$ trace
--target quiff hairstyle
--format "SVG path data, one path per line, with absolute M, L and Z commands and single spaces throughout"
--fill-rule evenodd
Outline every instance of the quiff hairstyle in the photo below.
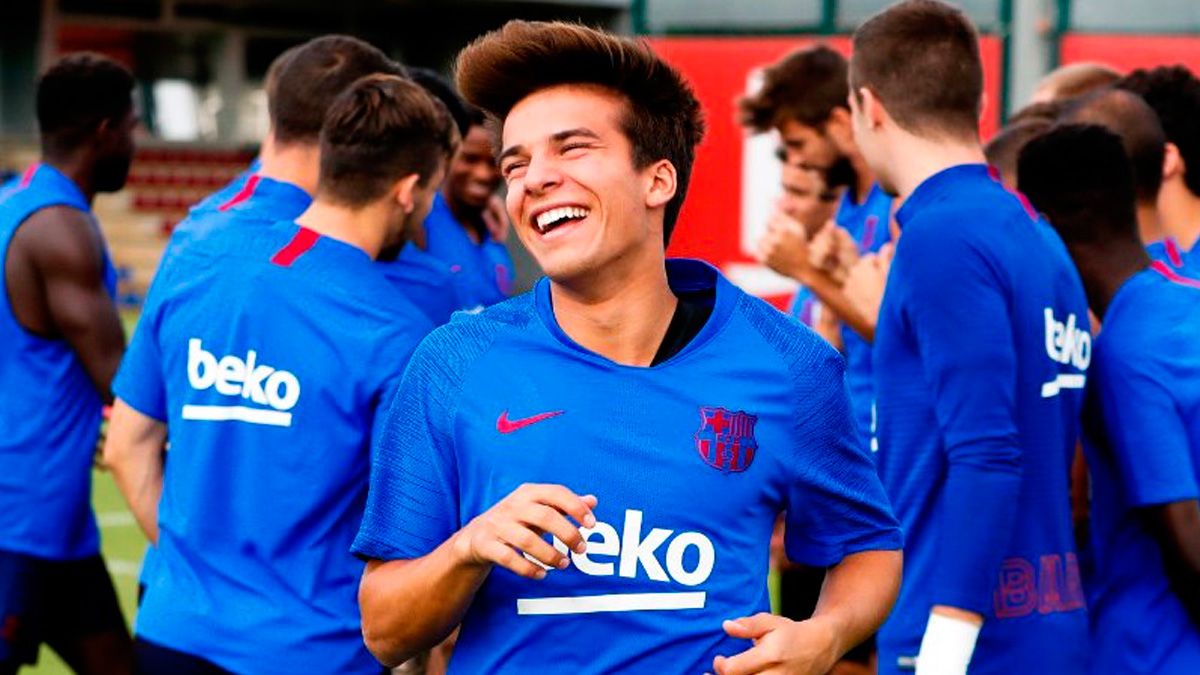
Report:
M 578 84 L 598 86 L 623 98 L 628 105 L 620 123 L 632 147 L 634 166 L 639 169 L 666 158 L 677 172 L 677 188 L 664 213 L 664 239 L 668 242 L 685 197 L 695 156 L 695 148 L 703 138 L 705 127 L 701 107 L 688 82 L 643 41 L 617 36 L 573 23 L 512 21 L 476 40 L 459 53 L 456 67 L 458 88 L 466 100 L 502 121 L 516 104 L 532 94 L 553 86 Z
M 977 138 L 983 90 L 983 76 L 977 35 L 973 26 L 960 10 L 938 0 L 904 0 L 874 15 L 855 31 L 850 66 L 850 87 L 861 102 L 861 88 L 869 89 L 879 100 L 896 123 L 911 133 L 934 138 Z
M 836 108 L 848 109 L 848 62 L 842 55 L 824 44 L 813 47 L 794 51 L 764 70 L 762 84 L 756 93 L 740 98 L 738 104 L 741 125 L 759 133 L 768 131 L 792 119 L 809 127 L 821 128 Z
M 276 59 L 268 73 L 267 83 L 268 109 L 274 137 L 279 144 L 312 144 L 317 142 L 327 112 L 335 99 L 356 81 L 367 75 L 384 74 L 406 77 L 404 68 L 373 46 L 359 39 L 342 35 L 330 35 L 317 38 L 292 48 Z
M 1091 62 L 1081 62 L 1062 66 L 1050 72 L 1039 81 L 1036 89 L 1048 91 L 1052 100 L 1068 100 L 1082 96 L 1115 84 L 1122 77 L 1118 71 L 1107 65 Z
M 383 197 L 395 182 L 414 174 L 418 175 L 420 184 L 427 185 L 434 175 L 456 150 L 459 138 L 455 123 L 444 105 L 420 86 L 411 81 L 392 75 L 373 75 L 362 78 L 338 97 L 330 109 L 320 135 L 320 168 L 318 196 L 351 207 L 362 207 Z

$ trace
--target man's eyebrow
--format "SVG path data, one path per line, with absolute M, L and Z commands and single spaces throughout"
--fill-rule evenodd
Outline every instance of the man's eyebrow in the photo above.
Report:
M 524 151 L 524 146 L 518 145 L 510 146 L 500 152 L 496 159 L 496 164 L 498 165 L 504 161 L 507 157 L 518 154 Z
M 560 143 L 571 137 L 578 136 L 582 136 L 599 140 L 600 136 L 596 133 L 586 128 L 575 128 L 557 132 L 550 137 L 553 142 Z

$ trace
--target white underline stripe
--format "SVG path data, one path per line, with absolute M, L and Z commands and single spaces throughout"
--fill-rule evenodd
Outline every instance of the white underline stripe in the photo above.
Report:
M 517 611 L 519 615 L 550 615 L 659 610 L 701 609 L 705 607 L 706 599 L 706 592 L 679 592 L 671 593 L 614 594 L 602 595 L 517 599 Z
M 1055 396 L 1063 389 L 1080 389 L 1084 388 L 1086 380 L 1086 376 L 1082 374 L 1061 374 L 1053 381 L 1042 384 L 1042 397 L 1045 398 Z
M 241 406 L 218 406 L 184 405 L 182 411 L 182 419 L 201 421 L 239 421 L 257 424 L 286 427 L 292 426 L 292 413 Z

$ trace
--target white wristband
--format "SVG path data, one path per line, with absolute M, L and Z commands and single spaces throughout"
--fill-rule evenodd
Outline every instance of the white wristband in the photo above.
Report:
M 972 623 L 937 614 L 931 613 L 922 641 L 917 659 L 916 668 L 917 675 L 965 675 L 972 656 L 981 627 Z

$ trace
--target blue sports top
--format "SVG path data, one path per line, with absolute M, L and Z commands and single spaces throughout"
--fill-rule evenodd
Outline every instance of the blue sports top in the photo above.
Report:
M 36 164 L 0 192 L 0 342 L 4 347 L 0 365 L 0 469 L 0 550 L 59 560 L 79 559 L 99 553 L 99 538 L 91 504 L 91 475 L 101 419 L 102 399 L 74 351 L 64 339 L 38 337 L 19 324 L 11 306 L 3 270 L 11 242 L 20 227 L 34 213 L 48 207 L 65 206 L 83 211 L 97 228 L 86 197 L 70 179 L 48 164 Z M 110 295 L 115 294 L 116 274 L 106 249 L 103 254 L 104 286 Z
M 738 290 L 713 268 L 698 261 L 670 260 L 666 271 L 675 294 L 714 306 L 706 325 L 681 351 L 657 366 L 644 368 L 619 365 L 581 347 L 562 331 L 553 315 L 550 282 L 543 278 L 531 292 L 475 315 L 461 314 L 422 342 L 389 409 L 373 466 L 368 507 L 353 550 L 370 559 L 409 559 L 423 556 L 525 482 L 556 483 L 598 498 L 596 527 L 586 530 L 589 552 L 571 555 L 572 566 L 537 582 L 494 568 L 468 609 L 450 667 L 454 673 L 527 673 L 552 667 L 557 673 L 704 672 L 716 654 L 733 655 L 751 646 L 722 632 L 721 621 L 767 610 L 768 543 L 777 514 L 787 511 L 787 551 L 792 560 L 827 567 L 858 551 L 899 548 L 902 541 L 868 454 L 854 429 L 844 385 L 842 358 L 815 334 L 761 301 Z
M 167 423 L 170 443 L 158 513 L 159 541 L 145 574 L 146 592 L 137 620 L 136 633 L 152 642 L 205 658 L 230 671 L 246 673 L 294 673 L 299 672 L 378 673 L 380 667 L 363 646 L 356 592 L 363 565 L 348 552 L 365 506 L 371 438 L 379 407 L 397 383 L 411 350 L 433 326 L 418 309 L 403 300 L 364 251 L 288 222 L 259 226 L 243 221 L 232 208 L 233 218 L 177 252 L 175 262 L 161 271 L 113 388 L 119 398 L 139 412 Z
M 902 230 L 885 291 L 874 343 L 880 475 L 907 537 L 902 588 L 896 607 L 879 633 L 879 671 L 892 674 L 910 665 L 918 651 L 932 605 L 941 604 L 980 613 L 986 618 L 970 667 L 970 673 L 1081 673 L 1086 660 L 1086 617 L 1070 518 L 1069 469 L 1076 445 L 1085 375 L 1091 354 L 1087 304 L 1080 279 L 1059 237 L 1019 196 L 1007 191 L 984 164 L 954 166 L 930 177 L 917 188 L 896 214 Z
M 1096 345 L 1085 410 L 1085 444 L 1092 481 L 1091 526 L 1095 579 L 1087 579 L 1092 632 L 1091 672 L 1099 674 L 1148 673 L 1178 675 L 1200 673 L 1200 632 L 1169 585 L 1158 543 L 1147 527 L 1142 508 L 1200 498 L 1200 321 L 1200 281 L 1182 276 L 1161 262 L 1126 281 L 1108 307 Z
M 448 263 L 455 274 L 459 295 L 466 308 L 477 308 L 492 305 L 508 298 L 512 290 L 513 278 L 513 261 L 504 244 L 493 240 L 485 233 L 483 242 L 477 244 L 471 240 L 464 226 L 457 221 L 440 192 L 435 195 L 431 210 L 424 223 L 427 235 L 427 250 L 429 254 Z
M 475 305 L 470 305 L 462 297 L 461 286 L 458 277 L 464 272 L 451 270 L 451 265 L 409 242 L 404 246 L 395 261 L 381 261 L 379 265 L 386 277 L 395 283 L 405 298 L 422 310 L 434 325 L 442 325 L 448 322 L 454 311 L 475 309 Z

